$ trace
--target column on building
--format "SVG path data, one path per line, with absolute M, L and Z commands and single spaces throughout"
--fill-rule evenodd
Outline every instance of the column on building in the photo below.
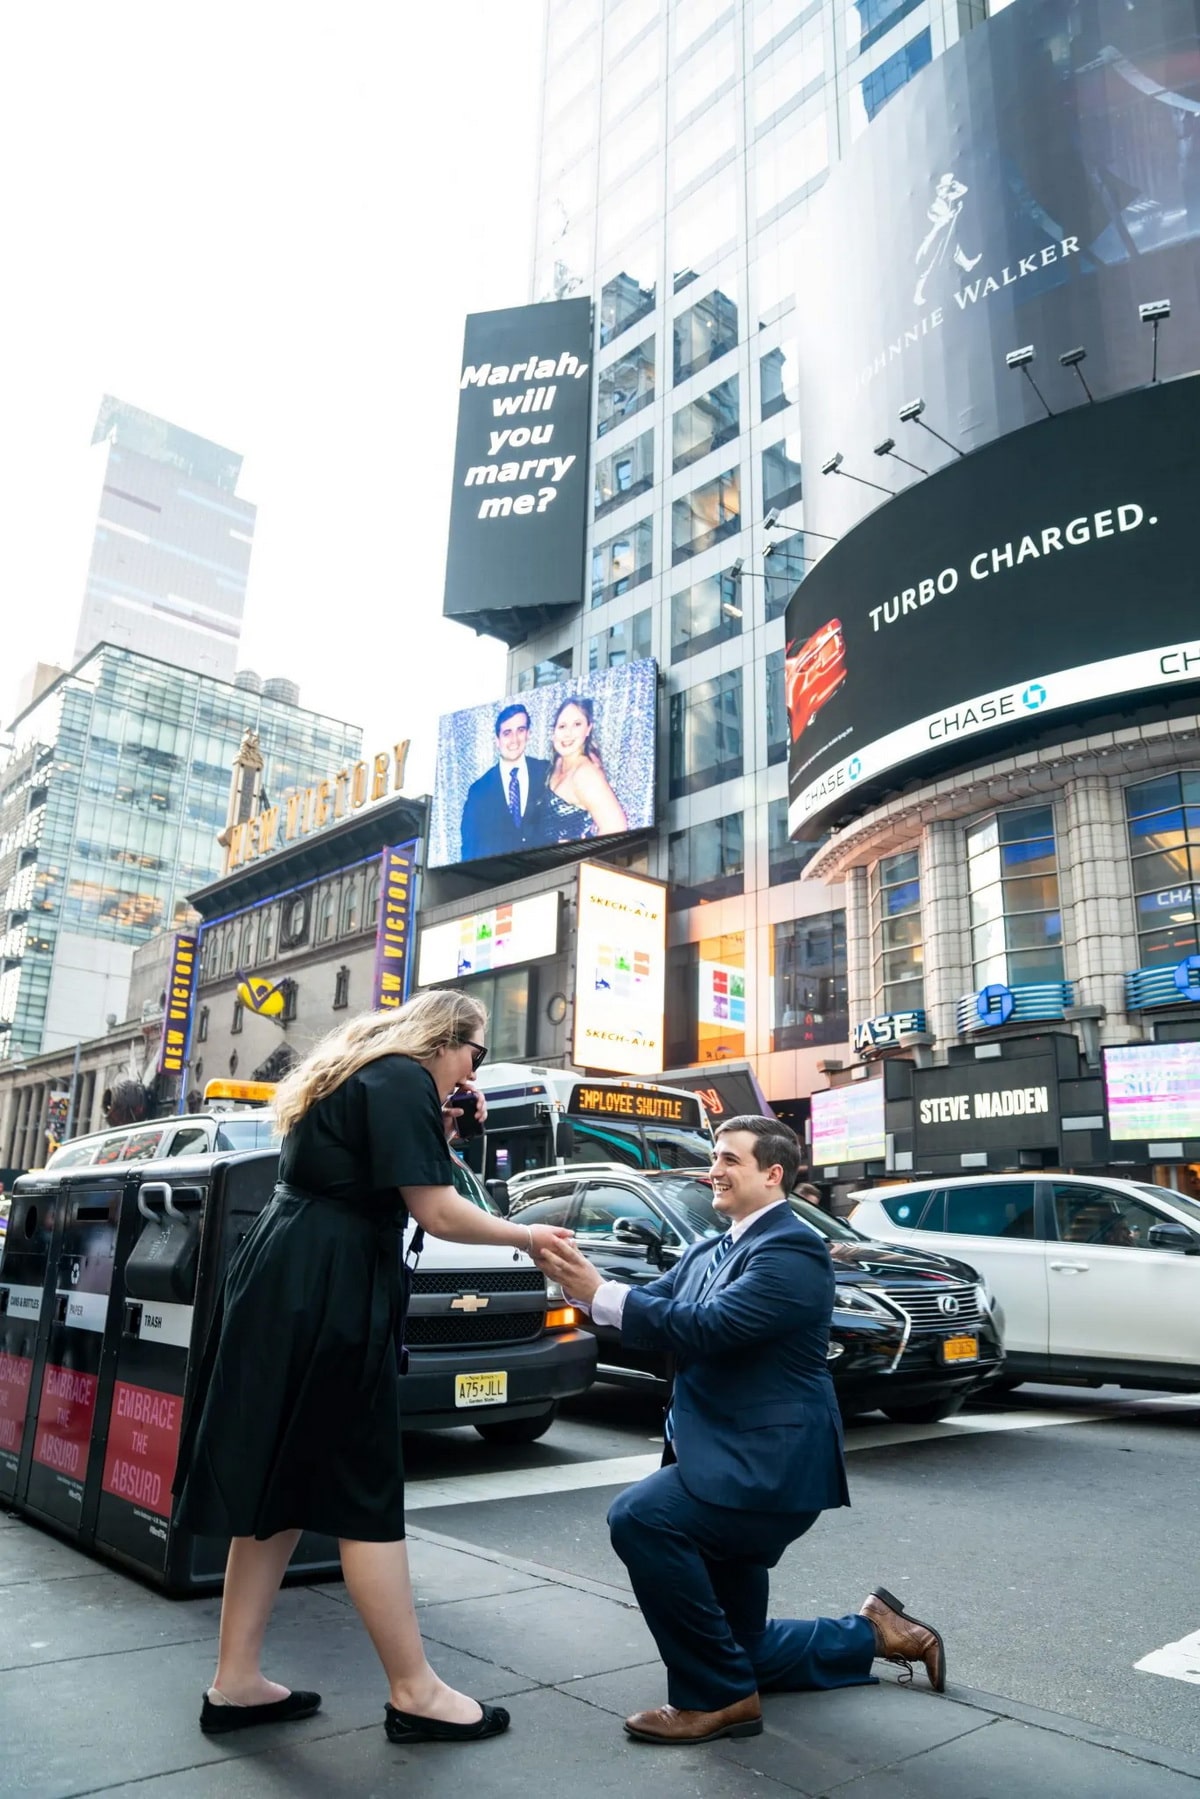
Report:
M 924 939 L 925 996 L 928 1027 L 942 1044 L 957 1037 L 956 1009 L 959 998 L 972 989 L 969 902 L 961 823 L 953 820 L 935 821 L 926 827 L 922 843 L 922 904 Z
M 873 964 L 868 869 L 864 864 L 847 869 L 844 878 L 844 899 L 846 918 L 847 985 L 849 1019 L 852 1026 L 874 1013 Z
M 1069 782 L 1062 796 L 1057 853 L 1064 917 L 1064 941 L 1072 947 L 1072 963 L 1065 971 L 1074 984 L 1076 1004 L 1104 1006 L 1110 1020 L 1125 1014 L 1124 974 L 1138 966 L 1138 947 L 1135 929 L 1123 794 L 1119 785 L 1100 775 L 1081 775 Z

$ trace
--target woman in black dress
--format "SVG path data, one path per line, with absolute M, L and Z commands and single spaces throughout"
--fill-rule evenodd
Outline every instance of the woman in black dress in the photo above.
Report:
M 455 1090 L 469 1086 L 485 1052 L 486 1015 L 479 1003 L 458 992 L 434 990 L 395 1010 L 360 1017 L 326 1038 L 278 1089 L 274 1107 L 283 1139 L 277 1190 L 236 1252 L 179 1459 L 177 1519 L 192 1532 L 232 1538 L 223 1593 L 218 1669 L 203 1702 L 200 1728 L 211 1734 L 310 1716 L 320 1705 L 319 1694 L 289 1690 L 263 1677 L 260 1659 L 265 1630 L 284 1573 L 303 1528 L 338 1538 L 345 1583 L 374 1643 L 390 1685 L 384 1723 L 391 1741 L 475 1739 L 505 1730 L 509 1713 L 459 1694 L 438 1679 L 425 1657 L 413 1605 L 406 1549 L 397 1336 L 401 1323 L 401 1244 L 407 1217 L 448 1241 L 512 1246 L 535 1255 L 563 1231 L 518 1225 L 485 1213 L 454 1191 L 444 1103 Z

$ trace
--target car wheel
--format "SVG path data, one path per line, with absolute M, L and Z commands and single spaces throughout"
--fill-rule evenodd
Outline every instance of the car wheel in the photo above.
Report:
M 920 1424 L 937 1422 L 954 1416 L 960 1412 L 965 1402 L 965 1396 L 949 1396 L 940 1400 L 933 1400 L 923 1404 L 903 1405 L 886 1405 L 881 1408 L 887 1418 L 897 1423 Z
M 543 1412 L 530 1417 L 497 1420 L 489 1423 L 477 1422 L 474 1427 L 485 1442 L 507 1445 L 519 1445 L 528 1444 L 538 1440 L 549 1430 L 557 1414 L 556 1402 Z

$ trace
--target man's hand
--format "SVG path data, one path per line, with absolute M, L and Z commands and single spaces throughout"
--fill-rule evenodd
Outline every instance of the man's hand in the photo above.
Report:
M 539 1244 L 537 1258 L 538 1264 L 546 1275 L 560 1284 L 566 1296 L 589 1304 L 604 1278 L 592 1265 L 573 1242 L 559 1240 L 546 1245 Z

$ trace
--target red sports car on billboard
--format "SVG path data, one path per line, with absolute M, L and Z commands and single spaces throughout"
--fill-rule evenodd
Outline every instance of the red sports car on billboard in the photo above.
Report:
M 785 660 L 785 689 L 792 743 L 798 740 L 818 711 L 834 694 L 846 678 L 845 643 L 840 620 L 835 618 L 828 621 L 797 648 L 789 644 Z

